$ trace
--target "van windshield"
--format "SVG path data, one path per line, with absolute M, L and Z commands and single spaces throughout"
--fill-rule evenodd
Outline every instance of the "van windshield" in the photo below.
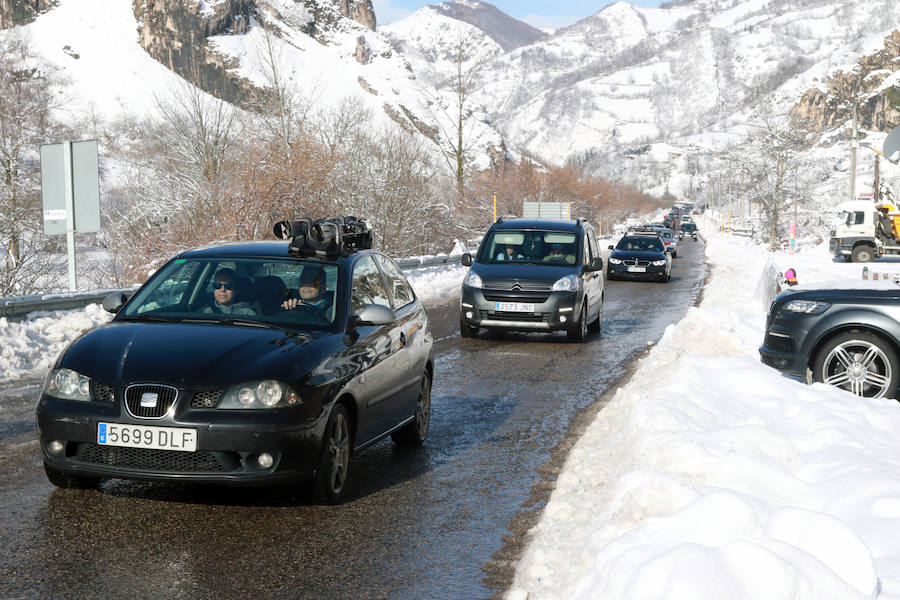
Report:
M 506 230 L 489 232 L 480 248 L 477 260 L 482 263 L 500 263 L 511 262 L 533 264 L 560 265 L 576 265 L 579 250 L 577 237 L 574 233 L 562 231 Z

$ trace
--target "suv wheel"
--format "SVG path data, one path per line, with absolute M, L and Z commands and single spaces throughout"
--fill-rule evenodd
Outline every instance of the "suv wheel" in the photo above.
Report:
M 874 248 L 867 245 L 860 245 L 853 249 L 851 256 L 851 262 L 869 262 L 874 260 L 875 254 Z
M 839 387 L 860 396 L 872 398 L 885 397 L 894 399 L 900 380 L 900 362 L 894 349 L 880 337 L 870 333 L 858 331 L 852 331 L 837 335 L 829 340 L 819 349 L 814 358 L 811 379 Z
M 472 338 L 476 337 L 479 328 L 470 326 L 465 323 L 461 317 L 460 319 L 460 333 L 462 338 Z
M 587 302 L 585 298 L 579 321 L 572 323 L 572 328 L 567 333 L 567 338 L 571 341 L 581 342 L 585 340 L 588 334 L 587 317 Z

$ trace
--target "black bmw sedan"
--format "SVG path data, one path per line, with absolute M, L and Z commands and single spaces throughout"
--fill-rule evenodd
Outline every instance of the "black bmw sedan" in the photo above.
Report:
M 394 261 L 375 250 L 345 251 L 329 256 L 298 256 L 287 242 L 250 242 L 206 247 L 178 254 L 162 267 L 129 299 L 114 293 L 103 306 L 117 315 L 108 323 L 80 336 L 60 355 L 47 378 L 35 411 L 46 474 L 59 487 L 91 487 L 104 477 L 253 486 L 298 481 L 310 484 L 318 500 L 338 503 L 346 494 L 351 454 L 389 435 L 400 445 L 423 444 L 430 424 L 430 393 L 433 370 L 433 342 L 425 310 Z
M 664 241 L 658 235 L 652 234 L 630 234 L 623 237 L 615 247 L 609 246 L 613 251 L 608 260 L 608 266 L 607 279 L 644 279 L 664 281 L 669 281 L 671 273 L 672 259 L 666 248 Z

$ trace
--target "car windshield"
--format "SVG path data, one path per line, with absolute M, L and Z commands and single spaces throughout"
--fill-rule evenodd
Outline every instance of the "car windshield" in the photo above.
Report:
M 616 250 L 633 251 L 652 251 L 663 252 L 664 250 L 659 239 L 653 236 L 627 236 L 622 238 L 616 246 Z
M 578 241 L 575 233 L 560 231 L 522 230 L 495 230 L 487 235 L 479 250 L 478 261 L 482 263 L 495 263 L 500 264 L 508 262 L 548 265 L 576 265 L 578 254 Z
M 696 229 L 696 225 L 692 223 L 686 223 L 682 225 L 682 230 L 688 232 L 695 231 Z
M 337 265 L 301 260 L 216 258 L 188 259 L 181 258 L 168 263 L 140 289 L 116 318 L 129 320 L 206 321 L 299 329 L 330 329 L 336 320 L 336 302 Z

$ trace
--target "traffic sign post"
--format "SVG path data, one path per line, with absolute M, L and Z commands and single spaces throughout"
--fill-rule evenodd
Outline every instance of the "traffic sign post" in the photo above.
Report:
M 75 233 L 97 232 L 100 228 L 99 195 L 99 177 L 96 140 L 76 142 L 66 142 L 42 145 L 40 149 L 41 161 L 41 181 L 44 231 L 46 235 L 67 234 L 68 282 L 69 291 L 75 291 L 77 287 L 76 276 Z

